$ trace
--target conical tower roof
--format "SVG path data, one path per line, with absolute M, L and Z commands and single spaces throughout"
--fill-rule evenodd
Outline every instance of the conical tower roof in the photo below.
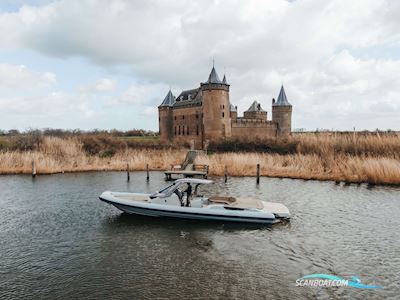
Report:
M 174 95 L 172 93 L 170 89 L 169 91 L 161 104 L 160 107 L 164 107 L 173 106 L 174 102 L 175 104 L 175 99 L 176 99 Z
M 222 83 L 227 84 L 226 75 L 224 74 L 223 78 Z
M 207 83 L 222 83 L 216 71 L 214 65 L 213 67 L 208 78 Z
M 288 101 L 286 95 L 283 85 L 282 84 L 280 91 L 277 101 L 272 105 L 275 106 L 291 106 L 291 105 Z
M 261 108 L 261 104 L 256 101 L 254 101 L 251 105 L 247 111 L 248 112 L 263 111 L 261 112 L 265 111 Z

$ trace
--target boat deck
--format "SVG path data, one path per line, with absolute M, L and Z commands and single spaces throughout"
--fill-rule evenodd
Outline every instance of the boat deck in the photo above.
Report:
M 245 209 L 246 208 L 250 208 L 263 209 L 264 205 L 262 201 L 252 198 L 241 198 L 229 197 L 215 196 L 209 198 L 209 201 L 213 203 L 221 204 L 225 204 L 225 205 L 237 208 L 241 208 Z
M 210 203 L 202 207 L 206 207 L 211 204 L 223 204 L 226 206 L 237 208 L 244 208 L 242 209 L 251 208 L 262 209 L 265 207 L 262 201 L 252 198 L 238 198 L 227 196 L 213 196 L 208 199 Z M 114 197 L 124 200 L 127 200 L 145 202 L 149 202 L 149 197 L 144 195 L 119 195 Z

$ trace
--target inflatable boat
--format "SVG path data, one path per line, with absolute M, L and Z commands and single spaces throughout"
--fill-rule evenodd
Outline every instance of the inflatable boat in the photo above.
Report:
M 187 178 L 177 180 L 172 184 L 153 194 L 134 193 L 130 193 L 106 191 L 101 194 L 99 199 L 114 206 L 122 211 L 127 213 L 157 217 L 169 217 L 189 219 L 238 222 L 262 223 L 273 224 L 282 220 L 286 220 L 290 219 L 290 213 L 287 207 L 279 203 L 266 202 L 252 198 L 239 198 L 227 196 L 206 196 L 200 194 L 199 189 L 201 185 L 214 183 L 211 180 Z

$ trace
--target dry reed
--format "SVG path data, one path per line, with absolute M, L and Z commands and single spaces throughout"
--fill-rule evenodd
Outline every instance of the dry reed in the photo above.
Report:
M 358 134 L 312 133 L 295 135 L 287 141 L 274 140 L 266 143 L 267 150 L 273 147 L 282 152 L 282 145 L 295 145 L 295 153 L 280 155 L 276 153 L 247 153 L 243 152 L 235 153 L 231 152 L 215 154 L 199 157 L 196 162 L 200 164 L 208 164 L 210 168 L 210 174 L 220 176 L 224 175 L 224 167 L 228 167 L 229 176 L 254 176 L 256 172 L 256 164 L 261 164 L 261 176 L 340 181 L 358 183 L 363 182 L 375 184 L 400 184 L 400 137 L 398 133 L 382 134 L 377 133 Z
M 282 155 L 275 153 L 249 153 L 239 152 L 217 153 L 206 156 L 201 156 L 196 159 L 196 163 L 209 165 L 210 175 L 222 176 L 226 165 L 230 176 L 254 176 L 256 171 L 256 164 L 261 164 L 261 176 L 341 181 L 350 182 L 364 182 L 378 184 L 400 184 L 400 136 L 396 134 L 386 135 L 352 135 L 302 134 L 292 137 L 289 142 L 296 145 L 296 153 Z M 41 142 L 36 149 L 25 151 L 10 150 L 0 151 L 0 174 L 31 173 L 31 162 L 35 160 L 38 174 L 47 174 L 63 172 L 110 170 L 118 171 L 125 170 L 128 163 L 131 170 L 145 170 L 148 163 L 151 170 L 164 170 L 183 161 L 186 151 L 171 149 L 135 149 L 127 148 L 117 149 L 113 156 L 89 155 L 85 150 L 82 141 L 77 137 L 60 138 L 47 136 Z
M 380 158 L 358 157 L 347 155 L 340 155 L 334 159 L 325 159 L 315 154 L 305 155 L 299 154 L 287 155 L 251 153 L 224 153 L 198 157 L 195 163 L 210 165 L 210 175 L 222 176 L 224 173 L 224 167 L 227 166 L 229 176 L 255 176 L 256 172 L 256 164 L 260 164 L 261 168 L 260 176 L 321 180 L 331 180 L 357 183 L 362 182 L 377 184 L 400 184 L 400 161 L 392 158 Z
M 169 150 L 154 150 L 142 149 L 138 150 L 132 149 L 126 149 L 122 151 L 118 151 L 113 157 L 101 157 L 94 155 L 88 155 L 84 152 L 82 143 L 75 137 L 64 139 L 56 137 L 45 137 L 39 147 L 36 151 L 10 151 L 0 152 L 0 174 L 11 174 L 22 173 L 29 174 L 31 171 L 31 165 L 32 161 L 36 161 L 37 171 L 38 174 L 47 174 L 65 172 L 94 171 L 99 170 L 117 171 L 126 170 L 127 164 L 129 164 L 131 170 L 145 170 L 148 163 L 152 170 L 160 170 L 169 169 L 171 165 L 176 164 L 182 161 L 185 155 L 185 151 Z

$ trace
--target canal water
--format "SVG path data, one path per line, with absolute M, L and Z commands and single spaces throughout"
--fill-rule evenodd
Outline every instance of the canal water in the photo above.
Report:
M 226 184 L 220 179 L 206 191 L 212 194 L 226 194 L 255 197 L 263 200 L 280 202 L 289 207 L 293 216 L 290 223 L 266 226 L 150 218 L 124 214 L 113 207 L 97 199 L 103 190 L 153 192 L 166 184 L 160 172 L 150 172 L 150 182 L 146 182 L 145 173 L 131 173 L 131 181 L 127 184 L 124 172 L 96 172 L 42 176 L 33 179 L 28 176 L 0 176 L 0 299 L 67 299 L 80 298 L 97 299 L 102 298 L 123 299 L 182 299 L 186 298 L 207 299 L 288 299 L 308 298 L 327 299 L 380 299 L 385 298 L 400 299 L 400 189 L 393 187 L 369 187 L 365 185 L 345 186 L 327 182 L 261 178 L 260 186 L 256 186 L 254 178 L 230 178 Z M 346 278 L 357 275 L 364 285 L 381 285 L 382 289 L 359 289 L 352 287 L 296 287 L 296 279 L 315 273 L 331 274 Z

